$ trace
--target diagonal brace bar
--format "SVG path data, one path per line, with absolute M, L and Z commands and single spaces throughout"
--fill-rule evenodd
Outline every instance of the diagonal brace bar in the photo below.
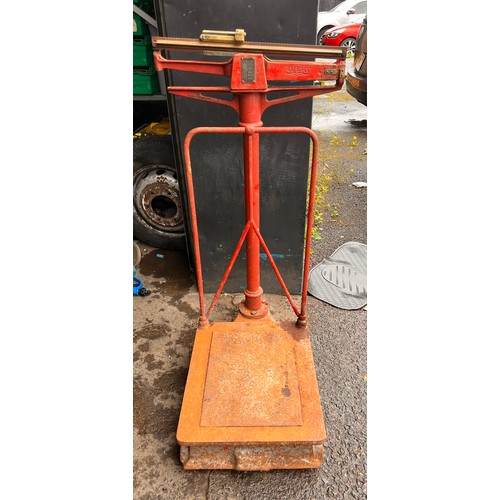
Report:
M 245 240 L 248 232 L 251 227 L 255 228 L 255 224 L 253 220 L 249 220 L 246 225 L 240 238 L 230 261 L 222 279 L 210 306 L 207 315 L 207 319 L 213 310 L 225 284 Z

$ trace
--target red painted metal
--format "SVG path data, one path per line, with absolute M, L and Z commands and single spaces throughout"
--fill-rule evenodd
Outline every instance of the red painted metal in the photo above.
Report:
M 245 129 L 242 127 L 198 127 L 189 131 L 185 138 L 184 146 L 185 170 L 187 184 L 190 218 L 192 227 L 193 247 L 198 288 L 200 305 L 200 310 L 199 327 L 205 327 L 209 325 L 205 311 L 205 305 L 203 287 L 203 282 L 199 241 L 198 223 L 197 222 L 195 197 L 190 154 L 190 145 L 194 136 L 201 133 L 244 133 Z M 226 271 L 227 276 L 222 280 L 225 282 L 234 263 L 233 259 Z M 239 247 L 236 251 L 239 252 Z M 235 260 L 238 253 L 236 253 Z
M 229 60 L 225 62 L 196 61 L 188 60 L 169 60 L 162 57 L 160 51 L 156 50 L 154 54 L 155 66 L 160 71 L 164 69 L 173 69 L 185 71 L 224 75 L 231 78 L 231 89 L 241 91 L 248 90 L 252 91 L 268 89 L 267 81 L 285 81 L 344 80 L 345 62 L 339 59 L 334 62 L 325 62 L 278 60 L 271 60 L 261 54 L 236 54 Z M 245 64 L 244 60 L 252 60 L 255 73 L 253 81 L 242 79 L 242 68 Z
M 252 224 L 252 228 L 253 228 L 263 248 L 265 253 L 269 260 L 272 268 L 294 312 L 299 317 L 299 311 L 292 298 L 287 288 L 275 262 L 260 232 L 256 226 Z
M 247 221 L 252 220 L 256 228 L 260 228 L 260 189 L 259 134 L 254 132 L 254 128 L 262 125 L 261 117 L 260 98 L 258 93 L 253 92 L 239 95 L 240 113 L 240 125 L 245 127 L 245 134 L 243 139 L 244 153 L 245 209 Z M 268 310 L 267 306 L 263 304 L 262 297 L 263 291 L 260 285 L 260 250 L 257 235 L 253 231 L 248 233 L 246 242 L 247 272 L 247 286 L 244 291 L 245 297 L 245 306 L 255 318 L 260 318 L 267 314 Z
M 230 78 L 230 87 L 169 87 L 169 93 L 229 106 L 237 112 L 240 118 L 239 127 L 199 127 L 190 131 L 185 138 L 184 149 L 188 195 L 193 238 L 193 246 L 200 302 L 200 328 L 208 325 L 208 317 L 213 310 L 243 244 L 246 240 L 247 270 L 247 285 L 244 291 L 245 299 L 240 308 L 240 313 L 244 316 L 255 319 L 268 315 L 268 305 L 263 299 L 263 291 L 260 285 L 260 246 L 262 246 L 286 296 L 298 318 L 296 326 L 306 326 L 306 303 L 312 230 L 314 213 L 314 199 L 318 154 L 318 140 L 313 131 L 305 127 L 264 127 L 262 121 L 263 112 L 271 106 L 337 90 L 344 84 L 345 61 L 323 62 L 271 60 L 261 54 L 236 54 L 227 62 L 175 61 L 165 59 L 156 50 L 155 63 L 158 70 L 171 69 L 224 75 Z M 245 198 L 245 214 L 246 222 L 242 234 L 206 315 L 205 308 L 195 199 L 190 156 L 190 145 L 194 136 L 201 133 L 238 133 L 243 135 Z M 305 133 L 311 138 L 313 147 L 307 216 L 306 242 L 304 256 L 304 268 L 300 311 L 294 303 L 268 248 L 260 232 L 259 139 L 260 133 Z M 327 79 L 335 80 L 335 85 L 294 87 L 268 87 L 268 81 L 293 80 L 312 80 Z M 206 94 L 215 92 L 232 92 L 232 100 L 224 100 Z M 271 99 L 272 93 L 281 91 L 293 92 L 292 95 Z
M 313 147 L 312 151 L 311 174 L 309 184 L 309 197 L 307 213 L 306 242 L 304 256 L 304 263 L 302 289 L 301 302 L 301 309 L 298 316 L 300 324 L 305 323 L 306 317 L 306 307 L 310 260 L 311 241 L 314 218 L 315 184 L 316 185 L 319 143 L 317 136 L 312 130 L 305 127 L 262 127 L 256 132 L 277 133 L 302 133 L 306 134 L 311 138 Z M 271 262 L 273 258 L 268 255 Z
M 249 220 L 246 225 L 241 236 L 231 259 L 225 272 L 218 288 L 215 294 L 211 304 L 208 311 L 207 316 L 211 316 L 210 315 L 214 308 L 227 279 L 233 266 L 240 251 L 246 236 L 249 230 L 252 226 L 252 220 Z
M 186 137 L 184 147 L 184 153 L 186 164 L 186 175 L 193 231 L 194 249 L 197 278 L 200 300 L 200 326 L 206 325 L 207 318 L 213 310 L 233 266 L 245 240 L 247 241 L 247 256 L 248 262 L 248 246 L 252 250 L 259 247 L 260 242 L 273 270 L 294 312 L 298 317 L 298 325 L 304 325 L 306 320 L 306 307 L 310 254 L 312 229 L 314 214 L 314 203 L 315 191 L 313 187 L 316 181 L 319 143 L 316 134 L 311 130 L 305 127 L 272 127 L 254 126 L 252 136 L 257 136 L 261 133 L 305 133 L 312 139 L 312 154 L 311 173 L 309 185 L 309 198 L 307 212 L 306 241 L 304 259 L 303 281 L 300 312 L 295 304 L 282 278 L 278 268 L 260 232 L 259 227 L 255 220 L 255 204 L 258 209 L 258 196 L 256 204 L 254 194 L 248 186 L 253 186 L 253 174 L 250 168 L 245 184 L 245 195 L 247 203 L 247 222 L 234 252 L 212 301 L 206 317 L 200 254 L 199 248 L 198 231 L 190 154 L 190 147 L 192 139 L 195 135 L 203 133 L 240 133 L 248 135 L 246 127 L 199 127 L 191 130 Z M 255 319 L 259 314 L 259 308 L 263 308 L 262 299 L 262 291 L 255 268 L 248 265 L 247 271 L 248 277 L 248 285 L 245 291 L 246 298 L 245 307 L 251 311 L 256 311 L 250 316 Z M 259 259 L 259 254 L 255 262 L 260 272 Z M 257 244 L 250 238 L 250 234 L 258 240 Z M 249 163 L 253 160 L 252 154 L 249 154 Z M 258 192 L 258 182 L 255 190 Z

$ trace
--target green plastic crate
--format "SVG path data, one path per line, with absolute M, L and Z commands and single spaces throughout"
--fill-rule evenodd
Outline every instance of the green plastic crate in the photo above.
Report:
M 145 20 L 136 13 L 134 11 L 133 16 L 133 36 L 135 37 L 139 37 L 148 36 L 149 34 L 149 29 L 148 25 Z
M 146 68 L 152 66 L 154 61 L 150 37 L 134 37 L 133 42 L 133 67 L 139 67 Z
M 133 69 L 133 93 L 141 95 L 151 95 L 155 94 L 159 92 L 160 88 L 157 71 L 153 69 Z

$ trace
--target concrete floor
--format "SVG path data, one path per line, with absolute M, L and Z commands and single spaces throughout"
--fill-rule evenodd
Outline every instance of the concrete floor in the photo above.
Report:
M 136 500 L 163 499 L 320 499 L 325 498 L 366 499 L 366 342 L 367 309 L 352 311 L 341 310 L 308 296 L 309 328 L 327 435 L 324 462 L 320 469 L 258 472 L 212 471 L 184 471 L 180 463 L 175 434 L 198 316 L 198 297 L 193 276 L 184 253 L 160 251 L 141 244 L 143 254 L 137 275 L 152 292 L 148 297 L 134 297 L 134 496 Z M 346 241 L 367 243 L 366 213 L 367 189 L 352 186 L 353 181 L 367 181 L 366 152 L 366 108 L 354 100 L 344 90 L 314 99 L 313 128 L 319 136 L 321 145 L 318 184 L 323 188 L 318 207 L 323 217 L 313 244 L 311 265 L 315 265 Z M 233 320 L 242 294 L 223 294 L 211 320 L 228 321 Z M 292 320 L 294 316 L 284 296 L 265 294 L 275 320 Z

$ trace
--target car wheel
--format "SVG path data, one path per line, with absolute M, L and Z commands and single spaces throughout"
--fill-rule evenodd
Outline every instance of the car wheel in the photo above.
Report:
M 319 31 L 317 38 L 317 45 L 320 45 L 321 43 L 321 39 L 324 34 L 328 29 L 332 28 L 332 26 L 328 26 L 323 28 Z
M 354 51 L 356 47 L 356 39 L 352 37 L 348 37 L 342 41 L 340 45 L 348 48 L 347 53 L 347 55 L 354 55 Z
M 165 249 L 181 250 L 185 248 L 185 234 L 180 193 L 175 165 L 171 135 L 153 135 L 140 136 L 134 140 L 133 147 L 133 232 L 134 238 L 152 246 Z

